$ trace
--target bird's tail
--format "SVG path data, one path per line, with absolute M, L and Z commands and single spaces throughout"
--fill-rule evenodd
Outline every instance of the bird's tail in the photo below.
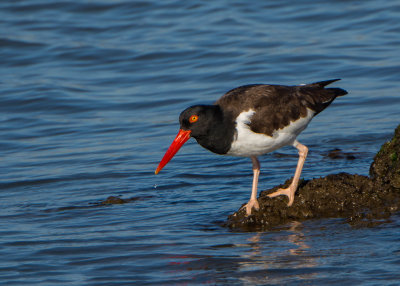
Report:
M 312 107 L 312 109 L 316 112 L 315 115 L 319 113 L 332 103 L 336 97 L 342 96 L 347 94 L 346 90 L 339 88 L 324 88 L 328 85 L 339 80 L 340 79 L 334 79 L 330 80 L 322 81 L 309 84 L 303 86 L 299 86 L 300 93 L 306 94 L 310 100 L 309 102 Z
M 340 88 L 325 88 L 325 90 L 328 90 L 330 94 L 334 95 L 334 97 L 344 96 L 345 95 L 349 93 L 345 90 Z M 316 82 L 309 85 L 313 87 L 318 87 L 323 88 L 328 85 L 332 83 L 341 80 L 339 79 L 333 79 L 331 80 Z

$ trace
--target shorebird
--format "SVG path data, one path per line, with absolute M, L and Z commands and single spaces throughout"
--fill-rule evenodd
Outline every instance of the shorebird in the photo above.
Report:
M 268 196 L 272 198 L 281 195 L 288 196 L 288 207 L 294 203 L 294 196 L 308 151 L 307 147 L 299 142 L 296 138 L 307 126 L 313 117 L 330 105 L 336 97 L 346 95 L 346 91 L 340 88 L 324 88 L 330 84 L 340 79 L 335 79 L 308 84 L 291 86 L 263 84 L 244 85 L 230 90 L 212 105 L 195 105 L 184 110 L 179 116 L 180 129 L 178 134 L 163 157 L 156 170 L 155 175 L 165 166 L 190 137 L 194 137 L 201 146 L 217 154 L 251 158 L 253 169 L 253 181 L 250 199 L 245 207 L 247 215 L 251 215 L 253 208 L 258 211 L 259 205 L 257 198 L 257 188 L 260 171 L 260 164 L 257 157 L 288 145 L 294 146 L 298 151 L 299 157 L 294 177 L 289 187 L 285 189 L 280 189 Z

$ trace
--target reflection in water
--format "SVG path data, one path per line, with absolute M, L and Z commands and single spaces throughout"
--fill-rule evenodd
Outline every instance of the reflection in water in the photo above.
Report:
M 279 236 L 272 243 L 266 233 L 258 233 L 248 239 L 250 248 L 248 252 L 243 256 L 247 260 L 239 263 L 239 270 L 244 275 L 239 278 L 246 284 L 250 284 L 272 282 L 282 282 L 282 277 L 290 278 L 294 276 L 297 279 L 309 279 L 317 274 L 309 271 L 300 271 L 293 272 L 292 269 L 302 269 L 313 268 L 317 266 L 317 262 L 315 257 L 308 254 L 307 250 L 311 247 L 306 243 L 307 239 L 302 231 L 302 224 L 296 221 L 291 223 L 288 230 L 289 234 Z M 287 271 L 287 276 L 284 275 Z
M 302 224 L 300 222 L 294 221 L 291 224 L 289 231 L 291 231 L 294 233 L 287 236 L 288 240 L 288 241 L 297 246 L 299 247 L 295 248 L 291 248 L 289 251 L 291 255 L 300 255 L 306 252 L 306 251 L 309 247 L 305 242 L 304 234 L 301 231 Z M 313 264 L 307 263 L 306 266 L 315 266 L 315 264 Z

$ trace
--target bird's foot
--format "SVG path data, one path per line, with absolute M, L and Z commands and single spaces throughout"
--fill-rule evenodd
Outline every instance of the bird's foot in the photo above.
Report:
M 285 195 L 288 197 L 289 201 L 287 205 L 290 206 L 293 204 L 294 200 L 294 196 L 296 189 L 293 185 L 290 185 L 288 188 L 284 189 L 279 189 L 275 192 L 267 195 L 271 198 L 281 195 Z
M 250 216 L 251 214 L 252 208 L 256 209 L 254 210 L 259 210 L 259 204 L 257 200 L 258 199 L 250 199 L 248 203 L 241 208 L 243 208 L 247 209 L 246 210 L 246 216 Z

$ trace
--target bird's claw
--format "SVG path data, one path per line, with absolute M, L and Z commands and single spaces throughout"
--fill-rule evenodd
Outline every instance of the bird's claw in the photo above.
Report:
M 294 195 L 295 191 L 296 191 L 292 185 L 285 189 L 279 188 L 276 192 L 269 194 L 268 193 L 268 197 L 272 198 L 280 195 L 284 195 L 288 197 L 289 200 L 287 205 L 290 206 L 293 204 L 294 200 Z
M 250 216 L 251 214 L 252 208 L 256 209 L 254 210 L 259 210 L 260 206 L 259 208 L 259 204 L 257 200 L 257 199 L 253 200 L 249 200 L 249 202 L 241 208 L 243 209 L 244 207 L 246 211 L 246 216 Z

